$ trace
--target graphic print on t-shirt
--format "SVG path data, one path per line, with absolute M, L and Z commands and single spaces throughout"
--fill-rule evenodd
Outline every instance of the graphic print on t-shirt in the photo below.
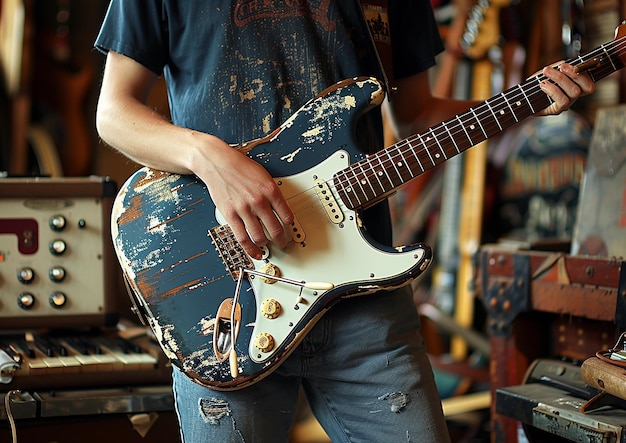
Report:
M 327 0 L 234 0 L 230 12 L 231 20 L 223 26 L 222 40 L 215 60 L 221 68 L 211 73 L 206 86 L 210 95 L 216 96 L 218 105 L 214 112 L 214 125 L 224 138 L 235 143 L 266 135 L 287 119 L 303 104 L 334 83 L 353 76 L 368 74 L 371 70 L 363 69 L 362 53 L 354 49 L 365 47 L 366 29 L 358 29 L 359 2 L 338 2 Z
M 235 9 L 234 21 L 237 27 L 243 26 L 247 23 L 256 19 L 266 18 L 281 19 L 289 17 L 305 17 L 314 21 L 324 29 L 328 31 L 334 31 L 336 22 L 329 20 L 328 14 L 330 0 L 322 0 L 319 2 L 311 2 L 308 0 L 238 0 Z

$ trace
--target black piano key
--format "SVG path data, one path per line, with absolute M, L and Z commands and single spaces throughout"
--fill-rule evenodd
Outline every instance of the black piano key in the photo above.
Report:
M 68 345 L 73 348 L 76 352 L 82 355 L 89 355 L 89 351 L 88 347 L 83 344 L 76 336 L 65 336 L 67 337 L 63 337 L 63 338 Z
M 139 354 L 143 353 L 143 351 L 141 347 L 131 341 L 118 336 L 116 339 L 117 344 L 123 349 L 125 353 L 132 353 Z
M 67 348 L 55 337 L 53 336 L 47 336 L 48 342 L 51 347 L 58 355 L 63 356 L 68 356 Z
M 40 336 L 36 336 L 34 339 L 34 343 L 37 348 L 48 357 L 54 357 L 55 355 L 54 349 L 50 346 L 47 340 Z
M 20 338 L 16 340 L 16 343 L 17 347 L 21 350 L 24 355 L 31 359 L 35 358 L 36 356 L 35 350 L 33 348 L 25 339 L 21 338 Z

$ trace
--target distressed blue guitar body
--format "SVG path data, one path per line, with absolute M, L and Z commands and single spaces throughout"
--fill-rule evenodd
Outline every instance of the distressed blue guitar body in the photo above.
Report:
M 332 177 L 353 162 L 365 158 L 353 139 L 357 117 L 384 99 L 381 85 L 371 78 L 344 81 L 302 107 L 293 117 L 268 137 L 242 146 L 248 156 L 263 165 L 275 179 L 296 216 L 292 231 L 293 242 L 284 250 L 268 247 L 263 260 L 253 260 L 244 253 L 220 218 L 205 186 L 197 177 L 176 175 L 143 168 L 130 177 L 120 190 L 113 209 L 112 233 L 119 262 L 134 294 L 137 307 L 153 330 L 166 355 L 185 373 L 200 384 L 223 390 L 244 387 L 266 376 L 282 362 L 329 307 L 341 298 L 404 285 L 421 273 L 429 263 L 431 255 L 428 246 L 420 244 L 402 249 L 389 248 L 372 242 L 360 225 L 358 213 L 348 207 L 340 197 Z

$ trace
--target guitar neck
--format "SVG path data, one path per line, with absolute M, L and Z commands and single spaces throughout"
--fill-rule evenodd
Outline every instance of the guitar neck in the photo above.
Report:
M 351 209 L 360 209 L 370 206 L 391 194 L 399 187 L 462 152 L 496 135 L 549 106 L 552 102 L 551 98 L 540 89 L 540 83 L 548 79 L 542 74 L 538 74 L 518 85 L 510 88 L 461 114 L 430 128 L 426 132 L 409 137 L 336 173 L 333 180 L 338 193 L 346 205 Z M 624 67 L 623 55 L 626 45 L 625 37 L 621 37 L 599 47 L 587 54 L 567 61 L 572 65 L 588 72 L 595 82 Z

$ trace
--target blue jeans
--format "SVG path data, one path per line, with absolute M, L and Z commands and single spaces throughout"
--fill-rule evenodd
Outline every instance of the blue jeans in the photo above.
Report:
M 400 442 L 450 442 L 433 376 L 419 329 L 419 321 L 409 288 L 342 300 L 327 312 L 288 359 L 284 361 L 274 373 L 253 385 L 236 391 L 224 392 L 210 390 L 194 383 L 178 370 L 174 370 L 174 392 L 183 443 L 265 442 L 269 443 L 286 442 L 293 422 L 301 385 L 315 416 L 334 443 L 351 442 L 393 443 Z

